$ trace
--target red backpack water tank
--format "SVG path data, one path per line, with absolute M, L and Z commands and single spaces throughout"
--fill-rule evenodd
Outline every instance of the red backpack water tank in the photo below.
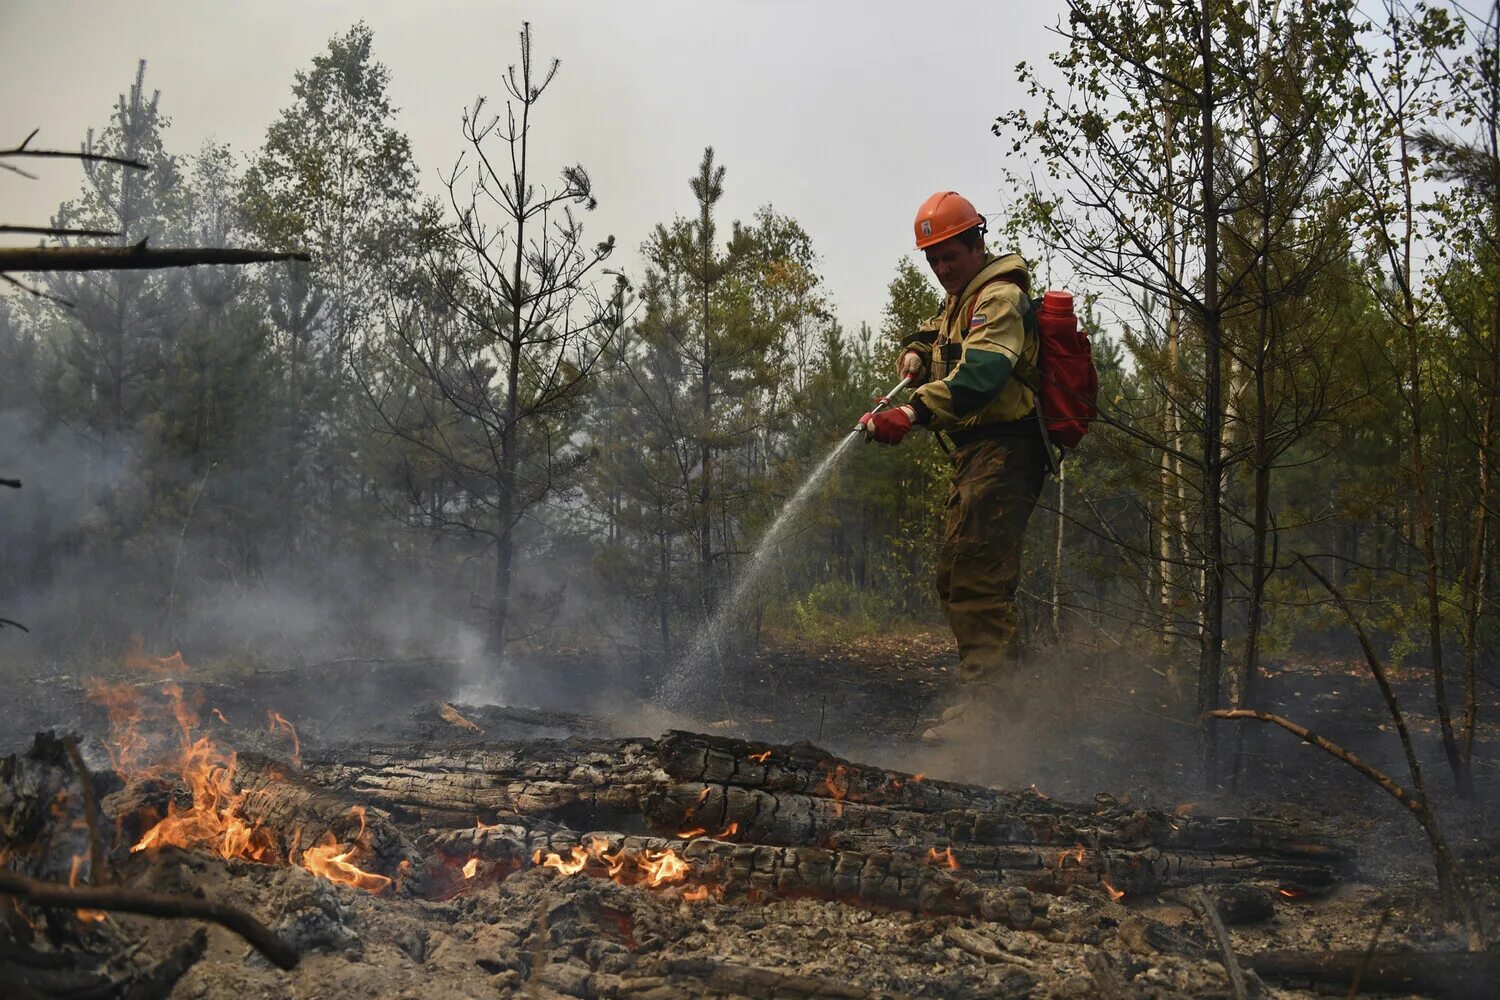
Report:
M 1086 332 L 1080 329 L 1073 307 L 1073 297 L 1068 291 L 1048 291 L 1035 303 L 1040 346 L 1038 364 L 1040 380 L 1037 403 L 1045 420 L 1049 436 L 1053 444 L 1066 448 L 1076 447 L 1087 432 L 1090 424 L 1097 416 L 1098 375 L 1093 363 L 1090 344 Z

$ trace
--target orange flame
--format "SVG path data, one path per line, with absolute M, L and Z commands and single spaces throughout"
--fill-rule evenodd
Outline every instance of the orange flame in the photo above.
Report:
M 677 833 L 676 836 L 681 839 L 689 839 L 701 836 L 708 831 L 702 827 L 697 827 L 692 829 Z
M 301 770 L 302 764 L 300 756 L 300 741 L 295 727 L 279 713 L 268 709 L 267 714 L 269 725 L 269 732 L 274 733 L 279 731 L 290 734 L 293 744 L 293 754 L 292 761 L 294 768 Z
M 588 863 L 589 855 L 587 850 L 579 846 L 575 846 L 570 849 L 570 858 L 566 860 L 556 853 L 548 852 L 543 860 L 543 852 L 539 849 L 533 854 L 533 863 L 546 867 L 555 868 L 561 874 L 567 876 L 575 875 L 582 871 Z
M 683 892 L 682 899 L 687 902 L 698 902 L 707 900 L 710 896 L 710 891 L 707 885 L 701 885 L 694 887 L 690 887 Z
M 1066 861 L 1070 858 L 1078 865 L 1082 865 L 1086 857 L 1086 850 L 1083 844 L 1076 844 L 1074 849 L 1061 852 L 1057 858 L 1057 867 L 1061 870 L 1065 865 Z
M 1117 901 L 1125 896 L 1124 892 L 1115 888 L 1107 879 L 1101 878 L 1100 882 L 1103 887 L 1112 901 Z
M 141 670 L 160 676 L 172 673 L 187 673 L 190 669 L 183 659 L 181 652 L 174 652 L 171 656 L 158 658 L 150 657 L 144 653 L 144 640 L 140 635 L 132 636 L 129 648 L 122 658 L 123 665 L 130 669 Z
M 211 709 L 212 715 L 219 721 L 229 726 L 229 721 L 217 707 Z
M 314 874 L 340 884 L 350 885 L 373 893 L 379 893 L 392 883 L 392 878 L 363 870 L 356 865 L 353 859 L 368 851 L 370 838 L 366 830 L 366 818 L 364 806 L 351 807 L 350 813 L 358 817 L 360 824 L 359 830 L 349 848 L 342 848 L 331 831 L 325 832 L 319 843 L 303 851 L 301 865 Z
M 705 786 L 701 791 L 697 799 L 697 804 L 701 805 L 708 797 L 712 791 L 711 786 Z
M 403 883 L 406 878 L 410 877 L 413 867 L 410 861 L 406 859 L 402 859 L 398 866 L 395 884 L 395 891 L 399 893 L 402 889 Z
M 843 813 L 843 801 L 847 794 L 847 768 L 841 764 L 825 775 L 822 786 L 833 800 L 834 811 L 835 817 L 841 817 Z
M 960 866 L 953 854 L 952 849 L 950 844 L 943 852 L 939 852 L 934 848 L 929 848 L 927 859 L 928 863 L 942 863 L 950 870 L 958 870 Z
M 1279 894 L 1290 899 L 1300 898 L 1304 893 L 1300 891 L 1283 887 L 1278 888 Z
M 647 884 L 652 887 L 657 887 L 666 882 L 683 880 L 690 867 L 672 849 L 661 852 L 646 852 L 644 856 L 636 858 L 637 863 L 647 876 Z
M 910 779 L 912 783 L 920 783 L 926 780 L 926 774 L 919 772 Z
M 476 857 L 468 860 L 461 870 L 465 879 L 472 879 L 478 871 L 479 859 Z
M 727 827 L 721 831 L 716 835 L 716 839 L 725 840 L 737 834 L 739 829 L 739 825 L 737 821 L 729 822 Z
M 748 759 L 759 763 L 764 763 L 769 759 L 772 754 L 772 750 L 767 750 L 759 754 L 752 754 L 748 755 Z
M 78 919 L 85 922 L 101 922 L 107 919 L 107 914 L 102 911 L 84 908 L 77 908 L 74 912 Z M 68 883 L 69 888 L 76 888 L 79 871 L 83 860 L 82 856 L 76 854 L 72 856 L 70 873 Z

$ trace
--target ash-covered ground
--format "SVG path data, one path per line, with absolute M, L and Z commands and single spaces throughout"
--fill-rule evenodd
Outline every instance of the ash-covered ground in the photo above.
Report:
M 454 660 L 340 660 L 230 675 L 202 668 L 187 680 L 226 720 L 215 737 L 243 752 L 288 756 L 286 736 L 259 724 L 273 710 L 296 724 L 304 758 L 335 760 L 349 748 L 389 745 L 435 746 L 659 734 L 674 728 L 784 745 L 805 741 L 840 759 L 970 785 L 1035 790 L 1056 800 L 1155 809 L 1177 816 L 1245 816 L 1278 819 L 1309 836 L 1352 846 L 1359 870 L 1330 892 L 1287 897 L 1273 883 L 1243 887 L 1262 916 L 1227 928 L 1240 958 L 1263 952 L 1383 949 L 1458 952 L 1463 938 L 1438 907 L 1430 855 L 1418 826 L 1388 795 L 1332 758 L 1280 731 L 1244 729 L 1248 763 L 1235 786 L 1204 794 L 1197 780 L 1194 737 L 1166 676 L 1147 661 L 1097 655 L 1035 656 L 980 731 L 937 749 L 922 747 L 917 734 L 956 688 L 946 644 L 934 637 L 898 645 L 757 654 L 717 669 L 694 713 L 668 712 L 652 704 L 653 672 L 586 652 L 541 655 L 496 677 Z M 245 906 L 303 950 L 303 962 L 290 974 L 274 969 L 231 933 L 211 926 L 207 954 L 176 984 L 173 997 L 498 996 L 1099 996 L 1231 996 L 1221 953 L 1188 890 L 1123 895 L 1078 885 L 1045 897 L 1041 926 L 836 899 L 736 892 L 689 902 L 682 886 L 627 885 L 532 864 L 443 893 L 372 893 L 327 882 L 303 869 L 169 849 L 115 854 L 114 866 L 125 886 L 197 893 Z M 1399 682 L 1449 842 L 1472 880 L 1488 925 L 1500 925 L 1497 734 L 1493 689 L 1481 706 L 1475 801 L 1459 803 L 1441 766 L 1427 679 L 1412 671 Z M 1282 663 L 1271 672 L 1262 707 L 1300 721 L 1404 781 L 1399 744 L 1361 663 Z M 105 713 L 87 702 L 80 676 L 61 673 L 12 682 L 0 749 L 20 752 L 39 728 L 79 732 L 91 768 L 107 772 Z M 187 922 L 116 916 L 82 933 L 82 946 L 164 953 L 190 932 Z M 1282 980 L 1258 986 L 1264 996 L 1314 995 Z M 441 717 L 442 702 L 483 729 L 477 735 Z M 1225 723 L 1221 746 L 1231 751 L 1239 732 Z

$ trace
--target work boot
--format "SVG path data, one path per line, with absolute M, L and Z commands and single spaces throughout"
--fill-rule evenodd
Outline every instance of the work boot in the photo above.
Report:
M 967 699 L 943 709 L 937 722 L 922 733 L 921 738 L 922 742 L 930 746 L 941 746 L 948 742 L 956 725 L 970 709 L 972 702 Z

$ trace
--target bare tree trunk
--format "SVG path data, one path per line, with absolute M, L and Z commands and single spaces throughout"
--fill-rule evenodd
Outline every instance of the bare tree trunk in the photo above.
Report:
M 1224 576 L 1221 513 L 1222 468 L 1221 323 L 1219 308 L 1219 264 L 1218 223 L 1220 212 L 1215 176 L 1216 137 L 1214 117 L 1215 83 L 1212 44 L 1212 12 L 1209 0 L 1203 0 L 1200 10 L 1200 51 L 1202 86 L 1200 93 L 1204 243 L 1203 288 L 1203 319 L 1205 342 L 1204 487 L 1203 505 L 1205 585 L 1203 595 L 1204 626 L 1201 639 L 1198 684 L 1198 709 L 1204 783 L 1216 783 L 1218 766 L 1217 734 L 1203 716 L 1220 707 Z
M 1432 506 L 1427 482 L 1424 449 L 1424 425 L 1422 413 L 1421 352 L 1418 320 L 1411 283 L 1413 275 L 1412 252 L 1414 233 L 1413 181 L 1406 129 L 1400 129 L 1398 141 L 1401 166 L 1404 226 L 1400 265 L 1401 323 L 1406 332 L 1408 351 L 1408 403 L 1411 413 L 1411 459 L 1417 497 L 1414 519 L 1420 528 L 1428 613 L 1429 641 L 1433 672 L 1435 700 L 1445 754 L 1460 795 L 1466 797 L 1472 796 L 1472 782 L 1455 737 L 1446 691 L 1437 547 Z
M 1464 713 L 1461 738 L 1462 763 L 1466 774 L 1471 770 L 1472 748 L 1477 719 L 1476 664 L 1478 622 L 1487 582 L 1487 518 L 1491 495 L 1491 470 L 1490 459 L 1497 394 L 1500 394 L 1500 296 L 1497 296 L 1492 312 L 1488 347 L 1489 379 L 1478 444 L 1478 485 L 1477 508 L 1465 581 L 1466 600 L 1463 642 L 1464 688 Z
M 1162 450 L 1160 457 L 1160 512 L 1158 524 L 1159 605 L 1162 647 L 1170 654 L 1174 645 L 1173 574 L 1171 539 L 1175 471 L 1176 489 L 1181 489 L 1181 469 L 1175 466 L 1179 461 L 1173 453 L 1181 450 L 1180 418 L 1175 397 L 1179 360 L 1179 346 L 1181 323 L 1181 304 L 1174 295 L 1167 302 L 1168 311 L 1165 339 L 1168 368 L 1168 376 L 1164 393 L 1164 437 L 1172 450 Z M 1172 138 L 1175 116 L 1168 103 L 1164 130 L 1165 162 L 1163 170 L 1167 227 L 1165 242 L 1165 263 L 1168 283 L 1180 283 L 1177 224 L 1172 169 L 1174 154 Z M 1168 673 L 1179 685 L 1182 672 L 1169 662 Z M 1185 509 L 1178 494 L 1179 514 L 1185 517 Z M 1178 525 L 1185 539 L 1185 522 Z

